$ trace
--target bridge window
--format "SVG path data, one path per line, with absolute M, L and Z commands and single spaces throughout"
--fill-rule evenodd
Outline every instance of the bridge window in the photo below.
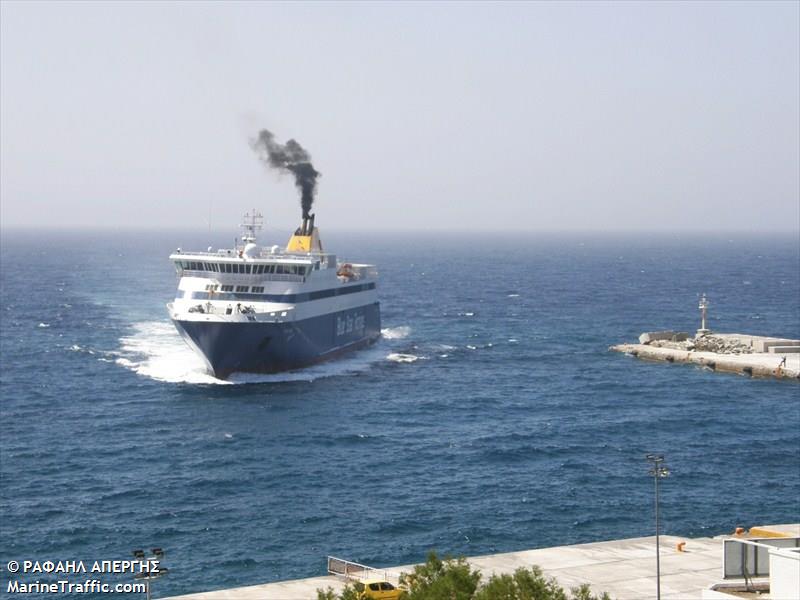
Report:
M 233 286 L 231 285 L 222 285 L 221 290 L 224 292 L 229 292 L 233 291 Z
M 264 291 L 264 286 L 254 286 L 251 288 L 251 292 L 254 293 L 263 293 Z
M 249 288 L 249 286 L 236 286 L 236 292 L 248 292 Z

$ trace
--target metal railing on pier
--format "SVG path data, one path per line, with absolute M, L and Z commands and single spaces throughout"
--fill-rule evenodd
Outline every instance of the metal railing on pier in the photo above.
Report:
M 377 579 L 375 580 L 392 581 L 397 582 L 400 576 L 399 574 L 388 570 L 378 569 L 350 561 L 331 556 L 327 556 L 327 569 L 329 574 L 343 577 L 347 579 L 355 580 L 359 581 Z

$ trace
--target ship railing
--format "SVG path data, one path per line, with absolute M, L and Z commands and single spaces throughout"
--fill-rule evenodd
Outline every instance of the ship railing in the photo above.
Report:
M 293 308 L 287 308 L 286 310 L 257 312 L 253 314 L 259 322 L 265 322 L 264 316 L 267 316 L 271 318 L 271 322 L 283 322 L 293 320 L 294 315 Z
M 191 257 L 196 256 L 223 258 L 228 257 L 233 258 L 234 254 L 222 250 L 210 252 L 206 251 L 190 251 L 180 250 L 182 251 L 173 253 L 174 256 L 187 256 Z
M 386 581 L 399 581 L 400 574 L 388 570 L 378 569 L 350 561 L 331 556 L 327 556 L 327 569 L 329 574 L 343 577 L 349 579 L 359 581 L 375 579 Z
M 241 322 L 241 315 L 245 316 L 248 320 L 258 322 L 284 322 L 293 320 L 294 316 L 294 307 L 289 307 L 282 309 L 267 311 L 257 311 L 253 306 L 238 302 L 234 306 L 232 302 L 225 306 L 215 305 L 208 301 L 190 307 L 187 312 L 213 315 L 225 321 L 237 322 Z M 173 310 L 172 304 L 167 304 L 171 313 Z M 230 307 L 231 312 L 228 311 Z
M 300 282 L 304 282 L 306 278 L 302 275 L 282 274 L 272 274 L 224 273 L 220 273 L 203 270 L 183 270 L 182 275 L 188 277 L 198 277 L 217 280 L 250 282 L 269 281 Z
M 264 280 L 273 281 L 300 282 L 305 282 L 305 277 L 300 275 L 282 274 L 267 274 L 264 276 L 256 276 L 259 277 L 263 277 Z
M 238 249 L 236 252 L 225 250 L 211 251 L 182 251 L 174 253 L 170 256 L 179 259 L 178 257 L 199 257 L 219 259 L 236 259 L 242 261 L 252 261 L 253 258 L 258 259 L 262 259 L 277 258 L 281 260 L 296 261 L 306 262 L 310 259 L 319 260 L 323 262 L 335 262 L 337 254 L 313 252 L 301 253 L 295 252 L 287 253 L 282 250 L 273 252 L 269 249 L 263 249 L 252 257 L 240 257 Z
M 352 267 L 355 272 L 359 274 L 360 278 L 377 278 L 378 274 L 377 268 L 372 265 L 359 265 L 357 264 Z

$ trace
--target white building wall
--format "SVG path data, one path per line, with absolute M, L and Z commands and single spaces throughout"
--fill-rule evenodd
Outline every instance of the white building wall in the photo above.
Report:
M 778 548 L 770 550 L 770 600 L 795 600 L 800 599 L 800 549 L 789 549 Z

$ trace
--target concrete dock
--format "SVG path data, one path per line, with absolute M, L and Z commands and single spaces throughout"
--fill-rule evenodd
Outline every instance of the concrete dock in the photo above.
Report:
M 769 337 L 730 333 L 711 334 L 689 338 L 687 334 L 682 334 L 669 331 L 641 334 L 640 343 L 614 345 L 609 350 L 625 353 L 644 360 L 663 361 L 677 363 L 692 363 L 714 371 L 735 373 L 757 377 L 769 377 L 783 379 L 800 380 L 800 340 Z
M 597 594 L 604 591 L 617 600 L 647 600 L 656 598 L 655 537 L 638 538 L 529 550 L 467 558 L 472 567 L 481 571 L 485 582 L 492 574 L 512 573 L 520 567 L 540 566 L 546 576 L 554 577 L 565 590 L 587 582 Z M 723 539 L 741 536 L 728 535 L 711 538 L 684 538 L 663 534 L 660 539 L 661 593 L 663 600 L 684 600 L 688 598 L 701 598 L 704 589 L 721 581 Z M 272 583 L 178 596 L 169 600 L 316 600 L 316 590 L 330 588 L 341 590 L 345 583 L 331 575 L 313 578 Z M 800 524 L 758 526 L 750 531 L 759 537 L 779 536 L 800 536 Z M 386 568 L 393 573 L 411 572 L 413 564 Z M 676 545 L 685 541 L 684 551 L 679 552 Z M 320 557 L 320 564 L 324 564 L 324 557 Z

